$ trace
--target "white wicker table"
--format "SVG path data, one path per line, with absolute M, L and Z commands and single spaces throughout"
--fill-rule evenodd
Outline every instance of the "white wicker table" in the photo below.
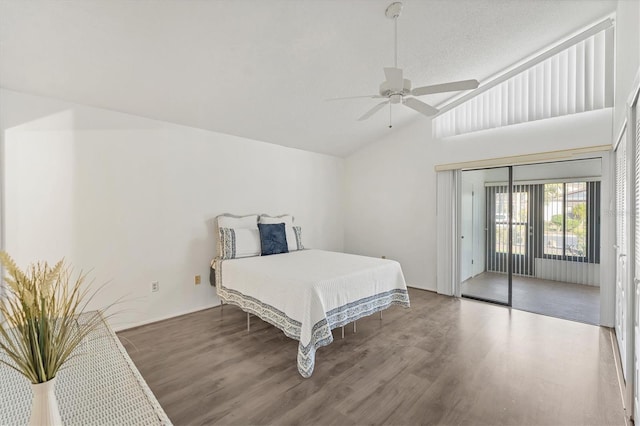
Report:
M 77 349 L 79 355 L 70 361 L 57 375 L 56 394 L 62 420 L 65 425 L 170 425 L 171 422 L 135 366 L 113 331 L 105 321 L 103 325 L 90 334 Z M 0 425 L 16 425 L 27 424 L 30 416 L 32 397 L 32 392 L 28 380 L 7 366 L 0 364 Z

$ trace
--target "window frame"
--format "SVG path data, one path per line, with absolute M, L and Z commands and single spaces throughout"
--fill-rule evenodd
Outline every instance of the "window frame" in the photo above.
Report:
M 562 260 L 575 262 L 600 263 L 600 249 L 599 245 L 600 225 L 600 215 L 593 217 L 594 213 L 599 212 L 599 208 L 591 204 L 598 202 L 600 198 L 600 181 L 577 181 L 550 182 L 547 184 L 562 184 L 563 190 L 563 199 L 562 214 L 563 218 L 562 235 L 563 246 L 562 247 L 562 255 L 552 254 L 545 253 L 544 243 L 541 247 L 540 257 L 545 259 Z M 583 256 L 573 255 L 567 255 L 567 184 L 574 183 L 585 183 L 586 199 L 586 220 L 585 253 Z M 538 227 L 536 238 L 543 243 L 545 232 L 544 225 Z M 543 193 L 545 184 L 541 184 Z M 541 203 L 544 209 L 544 198 Z

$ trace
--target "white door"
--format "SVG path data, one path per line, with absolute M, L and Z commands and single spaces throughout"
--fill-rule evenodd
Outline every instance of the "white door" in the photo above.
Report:
M 634 333 L 635 337 L 634 364 L 634 380 L 633 403 L 633 411 L 634 419 L 638 419 L 638 407 L 640 406 L 639 391 L 639 383 L 640 381 L 639 372 L 640 374 L 638 357 L 640 352 L 640 313 L 637 308 L 634 317 Z M 638 284 L 637 272 L 636 274 L 635 297 L 635 306 L 640 306 L 640 287 Z M 638 271 L 638 262 L 636 258 L 636 271 Z M 636 236 L 638 231 L 636 228 Z M 636 197 L 638 194 L 636 191 Z
M 627 305 L 628 298 L 633 296 L 629 294 L 627 278 L 627 239 L 628 231 L 627 208 L 627 178 L 627 159 L 626 155 L 627 137 L 625 130 L 616 151 L 616 257 L 617 261 L 616 266 L 616 298 L 615 329 L 619 350 L 624 379 L 628 382 L 627 351 L 628 314 Z
M 473 263 L 472 274 L 474 276 L 479 275 L 485 271 L 485 241 L 487 228 L 486 223 L 485 190 L 483 182 L 475 182 L 473 188 L 473 254 L 472 265 Z
M 473 207 L 474 201 L 474 187 L 472 182 L 465 178 L 466 175 L 463 171 L 462 176 L 461 209 L 461 236 L 460 281 L 461 283 L 473 276 L 473 241 L 474 231 L 473 233 L 474 213 Z
M 635 306 L 634 325 L 634 344 L 635 348 L 634 355 L 634 391 L 633 395 L 634 405 L 634 419 L 638 419 L 638 410 L 640 406 L 640 376 L 640 362 L 639 358 L 640 354 L 640 114 L 638 114 L 638 105 L 636 101 L 632 116 L 635 120 L 630 121 L 636 123 L 635 128 L 634 159 L 634 189 L 635 201 L 634 205 L 635 215 L 635 243 L 634 256 L 635 260 L 634 269 Z

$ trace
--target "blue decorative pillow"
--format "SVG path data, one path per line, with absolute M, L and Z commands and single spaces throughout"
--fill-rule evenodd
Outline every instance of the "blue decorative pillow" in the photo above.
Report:
M 260 234 L 262 256 L 283 253 L 288 253 L 288 247 L 284 223 L 272 224 L 260 224 L 259 222 L 258 226 Z

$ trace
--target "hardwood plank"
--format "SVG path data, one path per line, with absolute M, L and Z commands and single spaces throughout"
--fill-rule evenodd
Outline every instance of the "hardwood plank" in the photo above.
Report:
M 178 425 L 221 424 L 616 424 L 625 424 L 608 329 L 557 319 L 473 301 L 456 299 L 410 288 L 411 309 L 394 307 L 386 311 L 382 321 L 375 315 L 359 320 L 357 333 L 347 326 L 345 339 L 340 339 L 340 330 L 334 330 L 334 343 L 317 351 L 314 375 L 306 380 L 298 374 L 296 364 L 297 343 L 272 326 L 252 317 L 252 332 L 246 332 L 246 314 L 235 307 L 215 308 L 121 332 L 119 336 L 154 393 L 173 422 Z

